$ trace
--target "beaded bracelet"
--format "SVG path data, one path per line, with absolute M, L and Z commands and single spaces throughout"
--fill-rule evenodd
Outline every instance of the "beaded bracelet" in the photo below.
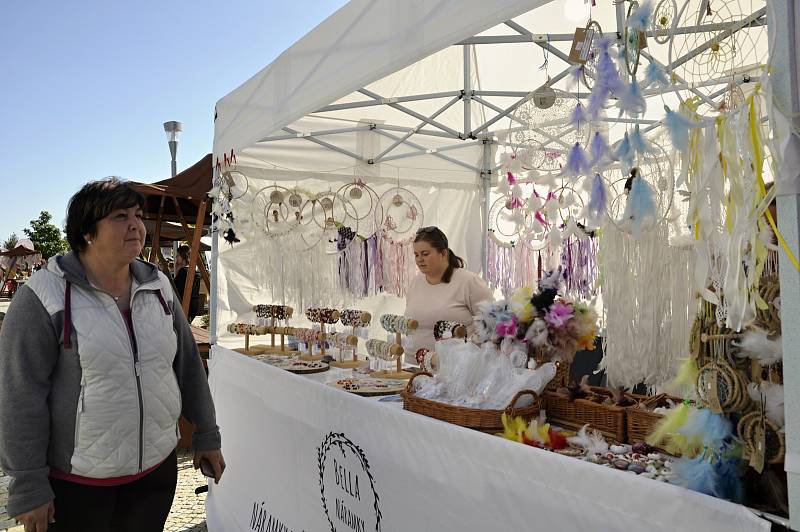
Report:
M 460 323 L 452 321 L 441 320 L 437 321 L 434 327 L 433 332 L 435 340 L 440 340 L 444 338 L 447 333 L 449 333 L 449 338 L 454 336 L 455 329 L 461 325 Z
M 425 370 L 427 369 L 425 365 L 425 359 L 426 355 L 431 351 L 426 348 L 420 348 L 415 354 L 415 359 L 417 363 L 421 369 Z
M 306 315 L 311 322 L 331 324 L 335 323 L 339 320 L 338 311 L 328 308 L 310 308 L 306 310 Z
M 369 324 L 363 318 L 366 313 L 361 310 L 346 309 L 341 311 L 340 316 L 340 320 L 343 325 L 348 326 L 363 326 Z

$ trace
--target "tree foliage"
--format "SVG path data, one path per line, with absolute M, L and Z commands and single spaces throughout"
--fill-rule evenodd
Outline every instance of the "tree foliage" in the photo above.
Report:
M 52 215 L 46 211 L 42 211 L 37 219 L 30 222 L 30 227 L 22 230 L 33 243 L 36 250 L 42 253 L 43 258 L 48 258 L 64 251 L 68 250 L 68 245 L 59 227 L 51 223 Z
M 16 247 L 19 239 L 15 232 L 12 232 L 9 236 L 0 246 L 5 249 L 8 250 L 12 249 Z

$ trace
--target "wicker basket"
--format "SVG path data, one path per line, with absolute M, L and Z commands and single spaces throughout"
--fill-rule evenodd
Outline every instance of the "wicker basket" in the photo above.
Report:
M 501 419 L 503 412 L 513 417 L 522 417 L 528 421 L 539 414 L 541 407 L 541 400 L 533 390 L 524 390 L 517 393 L 506 409 L 502 410 L 481 409 L 452 405 L 418 397 L 413 392 L 413 382 L 418 376 L 423 375 L 431 377 L 431 373 L 421 372 L 414 375 L 409 381 L 406 388 L 401 394 L 404 400 L 404 409 L 413 412 L 461 426 L 485 432 L 499 432 L 503 430 L 503 425 Z M 527 394 L 533 397 L 533 403 L 524 407 L 515 407 L 519 399 Z
M 626 407 L 600 404 L 586 399 L 579 399 L 571 400 L 551 391 L 546 391 L 543 393 L 548 420 L 555 424 L 567 428 L 578 429 L 587 424 L 607 437 L 623 444 L 627 438 L 626 429 Z M 609 391 L 603 388 L 591 387 L 594 392 L 603 395 L 611 395 Z
M 644 442 L 664 416 L 652 411 L 653 408 L 667 406 L 670 399 L 675 404 L 679 404 L 682 400 L 679 398 L 670 396 L 666 394 L 660 394 L 645 399 L 642 403 L 647 408 L 642 408 L 638 406 L 627 407 L 627 437 L 629 443 Z M 656 446 L 659 450 L 666 451 L 663 447 Z

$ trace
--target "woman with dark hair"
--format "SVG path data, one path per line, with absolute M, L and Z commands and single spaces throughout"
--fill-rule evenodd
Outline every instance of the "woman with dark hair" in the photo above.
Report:
M 0 466 L 11 477 L 7 511 L 25 525 L 25 531 L 162 531 L 171 506 L 177 479 L 177 418 L 182 414 L 197 426 L 192 442 L 195 463 L 218 481 L 224 469 L 220 436 L 205 372 L 190 329 L 168 278 L 151 264 L 138 259 L 145 241 L 145 229 L 141 217 L 145 199 L 126 182 L 114 178 L 88 183 L 70 199 L 66 230 L 72 252 L 54 257 L 20 289 L 8 311 L 0 337 Z
M 182 245 L 178 247 L 174 268 L 175 273 L 174 278 L 179 303 L 182 302 L 189 270 L 190 255 L 191 249 L 188 245 Z M 201 313 L 199 292 L 200 286 L 200 277 L 196 273 L 193 278 L 193 283 L 191 288 L 190 303 L 188 311 L 189 317 L 188 321 L 191 323 L 197 315 Z
M 407 292 L 405 315 L 419 321 L 419 327 L 413 334 L 413 348 L 407 353 L 406 362 L 416 363 L 414 355 L 421 348 L 434 349 L 433 329 L 436 322 L 442 320 L 458 322 L 471 328 L 478 303 L 494 298 L 492 292 L 481 278 L 473 273 L 464 269 L 465 262 L 450 250 L 447 237 L 438 227 L 431 226 L 420 228 L 414 240 L 414 251 L 415 261 L 420 273 L 411 282 Z

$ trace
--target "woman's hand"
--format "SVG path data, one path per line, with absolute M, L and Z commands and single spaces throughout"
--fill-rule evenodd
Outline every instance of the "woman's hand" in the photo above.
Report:
M 16 516 L 17 521 L 24 525 L 24 532 L 43 532 L 47 531 L 49 524 L 55 522 L 54 516 L 55 510 L 53 501 L 51 501 L 31 511 Z
M 218 485 L 226 466 L 221 450 L 212 450 L 210 451 L 195 451 L 193 460 L 194 468 L 195 469 L 201 468 L 201 461 L 205 460 L 209 463 L 213 472 L 213 478 Z M 204 472 L 204 474 L 212 472 Z

